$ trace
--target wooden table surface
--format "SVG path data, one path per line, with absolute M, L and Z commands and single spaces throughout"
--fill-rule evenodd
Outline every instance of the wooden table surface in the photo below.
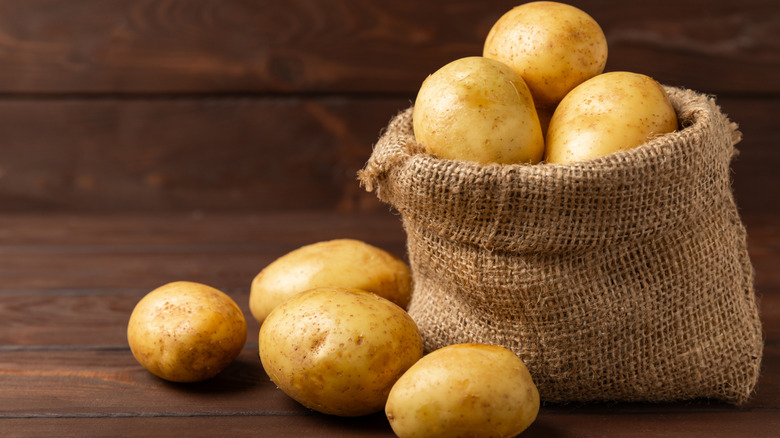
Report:
M 258 324 L 249 318 L 249 335 L 244 351 L 232 365 L 213 380 L 196 384 L 172 384 L 152 376 L 135 361 L 126 343 L 126 323 L 136 302 L 153 288 L 175 280 L 199 281 L 226 291 L 248 315 L 248 290 L 254 274 L 280 255 L 310 242 L 343 237 L 360 238 L 405 258 L 405 236 L 398 216 L 357 185 L 355 174 L 366 161 L 381 129 L 394 114 L 410 105 L 424 77 L 455 58 L 481 54 L 481 44 L 492 23 L 519 1 L 309 0 L 79 0 L 0 0 L 0 437 L 129 436 L 319 436 L 394 436 L 382 413 L 359 418 L 338 418 L 311 412 L 285 396 L 264 374 L 257 353 Z M 744 135 L 732 167 L 734 191 L 747 231 L 765 337 L 762 371 L 754 396 L 744 407 L 702 400 L 662 404 L 618 403 L 543 405 L 537 420 L 522 436 L 536 437 L 780 437 L 780 257 L 780 124 L 780 9 L 776 0 L 672 0 L 611 2 L 580 0 L 570 2 L 591 14 L 603 27 L 610 47 L 607 70 L 628 70 L 648 74 L 662 83 L 711 93 Z
M 0 263 L 3 280 L 0 296 L 0 422 L 1 436 L 147 436 L 177 432 L 175 436 L 394 436 L 382 413 L 360 418 L 337 418 L 309 411 L 287 397 L 266 377 L 258 357 L 257 342 L 258 323 L 249 318 L 249 336 L 244 350 L 237 360 L 213 380 L 194 384 L 173 384 L 151 375 L 134 360 L 126 341 L 127 320 L 136 302 L 151 289 L 166 282 L 185 279 L 218 286 L 234 298 L 248 316 L 248 286 L 256 272 L 279 255 L 310 242 L 339 237 L 359 238 L 403 256 L 405 237 L 398 218 L 391 214 L 298 213 L 285 214 L 112 216 L 18 215 L 0 217 Z M 695 401 L 666 404 L 619 403 L 543 405 L 537 421 L 522 435 L 532 437 L 715 437 L 771 437 L 780 430 L 780 277 L 775 269 L 780 259 L 779 215 L 758 215 L 745 218 L 751 234 L 750 246 L 761 295 L 766 341 L 762 373 L 756 393 L 748 404 L 738 408 L 717 402 Z

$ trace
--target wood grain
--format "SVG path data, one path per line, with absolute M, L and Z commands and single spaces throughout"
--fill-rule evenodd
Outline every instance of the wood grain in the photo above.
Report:
M 150 417 L 237 415 L 300 415 L 313 414 L 276 388 L 264 372 L 255 348 L 244 349 L 237 360 L 216 377 L 204 382 L 189 384 L 170 383 L 158 378 L 141 367 L 127 348 L 85 349 L 0 349 L 0 375 L 3 379 L 3 390 L 0 394 L 1 418 L 108 417 Z M 763 364 L 765 370 L 755 394 L 748 404 L 739 408 L 724 403 L 702 400 L 665 403 L 596 403 L 563 405 L 545 404 L 545 412 L 558 415 L 596 415 L 607 412 L 611 414 L 718 412 L 738 412 L 780 409 L 780 345 L 768 344 L 765 349 Z M 56 396 L 66 394 L 68 398 Z
M 0 372 L 3 377 L 3 390 L 0 396 L 0 405 L 4 408 L 0 418 L 89 416 L 93 417 L 150 416 L 177 416 L 188 412 L 193 416 L 206 414 L 221 415 L 240 413 L 261 415 L 266 414 L 306 415 L 306 410 L 275 387 L 263 370 L 256 350 L 245 349 L 232 364 L 216 377 L 205 382 L 187 385 L 168 382 L 158 378 L 141 367 L 127 348 L 117 349 L 91 349 L 0 351 Z M 67 394 L 67 398 L 57 397 Z
M 384 247 L 402 257 L 405 251 L 405 236 L 402 229 L 400 216 L 387 208 L 381 211 L 366 213 L 346 213 L 321 210 L 255 213 L 251 214 L 210 213 L 198 212 L 193 213 L 141 214 L 40 214 L 33 212 L 0 215 L 0 249 L 3 254 L 16 255 L 27 253 L 44 254 L 114 253 L 148 251 L 187 254 L 197 252 L 245 252 L 251 249 L 271 255 L 283 251 L 288 251 L 317 239 L 352 237 Z M 762 215 L 753 219 L 760 231 L 772 225 Z
M 519 2 L 508 0 L 488 2 L 457 1 L 443 2 L 335 0 L 325 3 L 314 0 L 275 1 L 221 0 L 89 0 L 76 3 L 51 0 L 0 1 L 0 93 L 134 93 L 295 92 L 406 93 L 414 91 L 428 74 L 455 58 L 481 54 L 482 42 L 494 20 Z M 602 25 L 610 46 L 609 70 L 625 69 L 649 74 L 662 81 L 717 93 L 779 93 L 780 87 L 774 77 L 780 64 L 778 25 L 780 17 L 775 0 L 747 0 L 740 2 L 709 2 L 700 0 L 614 3 L 593 0 L 570 2 L 592 15 Z
M 144 289 L 112 290 L 104 293 L 100 290 L 44 291 L 29 290 L 15 293 L 5 292 L 0 295 L 3 303 L 0 312 L 4 322 L 4 327 L 0 334 L 0 350 L 4 348 L 24 349 L 61 348 L 84 348 L 95 349 L 127 347 L 126 329 L 129 318 L 137 302 L 157 286 L 152 286 Z M 247 281 L 245 290 L 220 289 L 226 293 L 239 305 L 247 320 L 248 332 L 253 335 L 248 337 L 247 345 L 256 347 L 259 324 L 252 317 L 248 307 L 249 298 Z
M 206 430 L 216 430 L 235 438 L 266 436 L 369 437 L 395 437 L 382 415 L 353 418 L 333 418 L 316 415 L 298 416 L 269 415 L 234 417 L 230 416 L 114 418 L 69 418 L 47 419 L 8 419 L 3 421 L 8 437 L 57 436 L 63 430 L 73 431 L 75 435 L 142 437 L 158 434 L 162 431 L 179 433 L 183 436 L 199 436 Z M 607 436 L 619 436 L 624 438 L 726 437 L 776 438 L 774 431 L 780 428 L 780 421 L 774 412 L 740 412 L 644 413 L 590 416 L 586 415 L 552 414 L 542 411 L 536 421 L 520 436 L 527 438 L 596 438 Z
M 367 205 L 374 206 L 378 203 L 357 185 L 356 174 L 368 158 L 382 128 L 399 109 L 408 105 L 408 101 L 396 99 L 347 101 L 335 98 L 296 100 L 230 98 L 226 99 L 104 100 L 97 101 L 69 100 L 0 100 L 0 131 L 5 136 L 0 158 L 0 211 L 65 210 L 97 211 L 206 210 L 260 211 L 284 209 L 320 209 L 359 210 Z
M 71 432 L 74 436 L 94 436 L 131 438 L 136 437 L 143 438 L 162 435 L 173 436 L 211 436 L 208 431 L 219 431 L 220 436 L 229 436 L 233 438 L 280 437 L 319 437 L 323 438 L 380 437 L 391 438 L 395 437 L 383 413 L 363 417 L 343 418 L 304 413 L 296 415 L 286 415 L 281 413 L 253 415 L 249 414 L 218 416 L 131 417 L 67 418 L 3 419 L 4 437 L 10 438 L 49 437 L 61 437 L 63 430 Z
M 274 214 L 253 217 L 235 216 L 204 216 L 192 217 L 172 215 L 165 218 L 112 217 L 106 218 L 55 216 L 35 220 L 25 216 L 0 218 L 0 223 L 6 224 L 6 238 L 0 242 L 0 273 L 3 279 L 0 289 L 8 293 L 39 289 L 60 291 L 115 289 L 148 290 L 168 282 L 183 279 L 202 282 L 221 289 L 247 290 L 253 277 L 265 266 L 276 258 L 298 247 L 318 241 L 339 238 L 356 238 L 372 244 L 405 258 L 405 242 L 400 220 L 385 210 L 385 214 L 347 215 L 325 212 Z M 59 231 L 41 234 L 26 243 L 19 238 L 33 233 L 19 231 L 29 219 L 36 229 Z

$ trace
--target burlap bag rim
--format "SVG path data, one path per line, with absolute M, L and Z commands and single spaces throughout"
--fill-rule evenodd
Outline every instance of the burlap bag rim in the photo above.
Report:
M 680 184 L 681 181 L 707 181 L 717 165 L 728 164 L 741 137 L 736 125 L 728 120 L 711 97 L 686 89 L 664 86 L 678 114 L 680 130 L 650 140 L 642 146 L 585 162 L 570 164 L 483 164 L 441 159 L 428 154 L 415 142 L 412 125 L 413 106 L 395 116 L 382 135 L 365 167 L 359 173 L 359 180 L 366 190 L 375 191 L 379 199 L 392 205 L 402 214 L 432 230 L 437 230 L 460 242 L 501 251 L 554 251 L 613 245 L 624 241 L 655 237 L 673 228 L 678 223 L 695 221 L 706 212 L 711 185 Z M 627 186 L 623 183 L 632 174 L 647 167 L 667 177 L 651 185 Z M 482 194 L 493 197 L 497 192 L 504 198 L 487 203 L 473 202 Z M 421 203 L 441 206 L 420 211 L 412 207 Z M 458 215 L 441 214 L 445 211 L 461 211 L 469 220 L 464 222 Z M 706 154 L 725 154 L 725 159 L 702 159 Z M 599 208 L 593 208 L 593 202 L 599 202 Z M 726 137 L 730 142 L 716 141 Z

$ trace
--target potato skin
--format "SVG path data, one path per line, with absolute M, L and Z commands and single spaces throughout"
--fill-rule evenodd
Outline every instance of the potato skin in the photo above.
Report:
M 147 370 L 161 378 L 175 382 L 196 382 L 214 377 L 236 358 L 245 344 L 247 332 L 246 321 L 239 307 L 229 296 L 210 286 L 192 282 L 180 281 L 164 285 L 150 292 L 137 303 L 129 319 L 127 332 L 128 342 L 133 355 Z
M 415 140 L 429 153 L 441 158 L 474 162 L 510 164 L 517 163 L 538 163 L 542 158 L 544 150 L 544 141 L 539 121 L 530 92 L 522 78 L 504 63 L 477 56 L 458 59 L 447 64 L 425 79 L 418 92 L 413 111 L 413 125 Z
M 524 431 L 535 419 L 539 410 L 540 400 L 538 391 L 524 363 L 511 351 L 500 346 L 481 344 L 455 344 L 433 351 L 418 361 L 394 385 L 389 395 L 385 411 L 394 432 L 401 438 L 422 437 L 512 437 Z
M 605 68 L 608 51 L 607 40 L 599 24 L 589 15 L 576 7 L 556 2 L 538 1 L 519 5 L 508 11 L 494 23 L 486 38 L 483 49 L 483 56 L 501 61 L 515 69 L 523 78 L 530 89 L 537 107 L 546 108 L 553 107 L 576 85 L 602 72 Z
M 409 304 L 412 291 L 412 278 L 408 266 L 401 260 L 382 249 L 355 239 L 336 239 L 306 245 L 282 256 L 264 268 L 252 281 L 250 296 L 250 311 L 255 319 L 262 323 L 271 311 L 279 304 L 297 293 L 320 287 L 356 288 L 372 292 L 387 299 L 404 308 Z
M 422 342 L 417 326 L 405 311 L 391 302 L 374 294 L 356 289 L 320 288 L 299 294 L 276 307 L 261 326 L 259 337 L 259 354 L 264 369 L 273 382 L 288 395 L 308 408 L 327 414 L 342 416 L 359 416 L 381 411 L 391 388 L 399 376 L 422 356 Z
M 547 134 L 545 162 L 563 164 L 584 161 L 636 147 L 656 136 L 675 131 L 678 127 L 676 113 L 664 89 L 653 79 L 645 75 L 629 72 L 612 72 L 599 75 L 583 83 L 570 92 L 558 106 L 551 119 Z

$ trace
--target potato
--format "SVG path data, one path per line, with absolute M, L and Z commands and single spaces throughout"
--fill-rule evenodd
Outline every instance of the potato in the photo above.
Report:
M 259 335 L 259 353 L 263 368 L 274 383 L 288 395 L 308 408 L 327 414 L 342 416 L 359 416 L 381 411 L 391 388 L 400 375 L 422 356 L 422 341 L 417 326 L 405 311 L 391 302 L 372 293 L 356 289 L 330 288 L 318 288 L 298 294 L 276 307 L 262 324 Z
M 538 117 L 528 88 L 521 77 L 510 68 L 502 63 L 481 57 L 467 57 L 450 62 L 424 80 L 418 93 L 413 111 L 413 126 L 416 142 L 423 146 L 426 151 L 441 158 L 486 163 L 538 163 L 543 156 L 544 142 Z
M 410 270 L 404 262 L 386 251 L 358 240 L 350 239 L 337 239 L 304 246 L 282 256 L 263 269 L 254 279 L 251 285 L 250 300 L 250 310 L 255 319 L 262 323 L 270 312 L 279 304 L 288 298 L 300 292 L 319 287 L 329 287 L 356 288 L 375 293 L 404 308 L 408 305 L 412 291 L 412 280 Z
M 608 49 L 606 38 L 599 24 L 585 12 L 575 7 L 558 2 L 538 1 L 515 6 L 496 21 L 486 37 L 483 49 L 483 56 L 504 62 L 516 70 L 523 78 L 530 89 L 537 107 L 549 108 L 555 105 L 575 86 L 603 71 L 606 64 Z
M 678 128 L 677 115 L 663 88 L 653 79 L 644 75 L 628 72 L 610 72 L 595 77 L 578 86 L 567 95 L 559 105 L 553 115 L 548 128 L 546 146 L 546 162 L 562 164 L 583 161 L 639 146 L 654 137 L 674 131 Z
M 247 328 L 245 319 L 240 309 L 230 297 L 217 289 L 198 283 L 180 281 L 164 285 L 150 292 L 137 303 L 130 317 L 127 332 L 128 342 L 133 355 L 150 372 L 166 380 L 177 382 L 193 382 L 205 380 L 215 376 L 230 364 L 239 355 L 246 341 Z
M 482 344 L 455 344 L 433 351 L 414 364 L 394 385 L 387 400 L 385 412 L 393 430 L 400 437 L 512 437 L 524 431 L 536 418 L 540 404 L 539 393 L 523 361 L 508 349 L 498 346 Z

